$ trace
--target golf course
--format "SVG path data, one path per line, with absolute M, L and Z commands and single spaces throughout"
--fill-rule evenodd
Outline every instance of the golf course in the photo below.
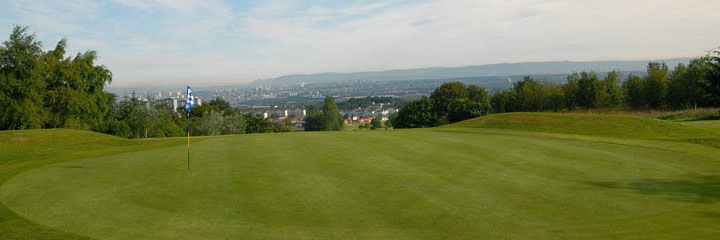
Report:
M 720 121 L 678 122 L 618 115 L 541 113 L 510 113 L 490 115 L 436 128 L 396 130 L 253 134 L 192 138 L 190 171 L 187 171 L 186 138 L 137 139 L 131 140 L 92 132 L 63 129 L 0 131 L 0 239 L 711 239 L 720 236 Z

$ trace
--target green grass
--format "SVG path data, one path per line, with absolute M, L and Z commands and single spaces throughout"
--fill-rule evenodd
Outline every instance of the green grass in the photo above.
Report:
M 692 126 L 710 129 L 719 130 L 720 130 L 720 120 L 709 120 L 707 121 L 694 121 L 682 122 L 682 124 Z
M 668 121 L 620 115 L 580 114 L 536 113 L 509 113 L 505 114 L 496 114 L 464 121 L 446 127 L 453 128 L 484 128 L 507 129 L 538 132 L 557 133 L 614 137 L 633 138 L 666 138 L 689 137 L 714 137 L 719 135 L 720 131 L 689 125 L 679 124 Z
M 127 140 L 85 132 L 62 130 L 0 132 L 0 239 L 14 238 L 179 239 L 517 239 L 710 239 L 720 234 L 720 150 L 711 144 L 718 139 L 718 130 L 707 126 L 621 116 L 561 114 L 520 114 L 493 115 L 440 128 L 384 131 L 334 132 L 307 132 L 211 137 L 193 140 L 192 171 L 185 172 L 185 139 Z

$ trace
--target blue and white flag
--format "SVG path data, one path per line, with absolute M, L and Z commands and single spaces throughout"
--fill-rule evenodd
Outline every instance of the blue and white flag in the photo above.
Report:
M 187 88 L 187 94 L 186 111 L 189 112 L 190 112 L 192 107 L 195 105 L 195 98 L 192 92 L 192 90 L 189 85 Z

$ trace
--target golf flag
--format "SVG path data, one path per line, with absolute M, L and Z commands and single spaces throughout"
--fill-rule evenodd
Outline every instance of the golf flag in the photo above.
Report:
M 187 87 L 187 100 L 186 104 L 187 120 L 187 170 L 189 173 L 190 169 L 190 113 L 191 109 L 195 104 L 195 98 L 189 85 Z
M 194 95 L 190 86 L 187 86 L 187 97 L 186 110 L 188 113 L 192 110 L 191 109 L 195 104 L 195 99 Z

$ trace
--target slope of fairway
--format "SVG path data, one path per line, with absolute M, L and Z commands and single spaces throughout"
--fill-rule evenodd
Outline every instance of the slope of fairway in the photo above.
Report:
M 691 121 L 681 122 L 681 124 L 697 127 L 712 129 L 720 131 L 720 120 L 704 120 L 700 121 Z
M 56 163 L 96 156 L 104 156 L 117 153 L 137 151 L 183 144 L 182 139 L 142 140 L 129 140 L 93 132 L 59 129 L 51 129 L 49 130 L 8 131 L 0 131 L 0 185 L 17 174 L 36 168 Z M 86 239 L 84 237 L 37 224 L 22 218 L 7 208 L 4 204 L 0 202 L 0 239 Z
M 655 119 L 620 115 L 580 114 L 534 113 L 507 113 L 490 115 L 457 123 L 446 127 L 455 128 L 482 128 L 505 129 L 542 132 L 614 137 L 637 138 L 663 138 L 692 137 L 696 138 L 707 137 L 717 137 L 720 133 L 717 129 L 708 128 Z
M 720 235 L 720 150 L 708 146 L 676 141 L 614 138 L 565 134 L 561 136 L 523 131 L 504 132 L 471 125 L 458 125 L 446 128 L 392 131 L 296 133 L 229 136 L 208 138 L 193 144 L 192 171 L 185 172 L 186 151 L 181 139 L 144 142 L 114 139 L 104 145 L 88 142 L 78 155 L 16 171 L 0 187 L 0 202 L 25 222 L 48 233 L 69 238 L 84 236 L 100 239 L 454 239 L 555 239 L 559 238 L 632 239 L 708 239 Z M 704 128 L 679 128 L 683 133 L 666 132 L 655 136 L 682 135 Z M 17 132 L 18 137 L 31 139 L 45 131 Z M 34 161 L 35 156 L 14 155 L 13 161 Z M 610 133 L 613 129 L 593 129 L 593 132 Z M 501 125 L 520 129 L 514 121 Z M 545 115 L 536 115 L 539 121 L 549 122 Z M 572 131 L 557 127 L 553 131 L 564 133 Z M 103 155 L 89 149 L 107 149 Z

